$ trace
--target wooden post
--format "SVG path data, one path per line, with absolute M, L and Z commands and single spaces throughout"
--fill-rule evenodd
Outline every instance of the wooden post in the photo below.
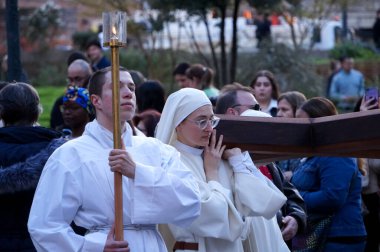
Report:
M 229 147 L 238 147 L 253 154 L 253 159 L 258 162 L 267 162 L 284 159 L 312 156 L 338 156 L 372 158 L 380 158 L 380 110 L 372 110 L 370 111 L 358 112 L 332 116 L 311 119 L 301 118 L 276 118 L 248 117 L 221 115 L 216 115 L 222 119 L 216 128 L 218 135 L 222 134 L 224 137 L 224 143 Z
M 111 63 L 112 85 L 112 95 L 113 133 L 113 137 L 114 149 L 122 149 L 121 127 L 120 112 L 120 82 L 119 47 L 126 46 L 126 12 L 113 11 L 111 12 L 103 12 L 103 45 L 111 47 Z M 122 174 L 118 172 L 114 172 L 114 194 L 115 224 L 115 240 L 120 241 L 124 241 L 123 214 L 123 199 L 122 178 Z
M 112 105 L 113 117 L 113 137 L 114 149 L 122 149 L 121 140 L 121 132 L 120 109 L 120 104 L 119 71 L 119 46 L 117 40 L 111 39 L 110 43 L 111 51 L 112 75 L 112 91 L 113 101 Z M 114 200 L 115 208 L 115 240 L 122 241 L 124 240 L 123 233 L 123 201 L 122 178 L 122 174 L 118 172 L 114 172 L 114 194 L 115 202 Z

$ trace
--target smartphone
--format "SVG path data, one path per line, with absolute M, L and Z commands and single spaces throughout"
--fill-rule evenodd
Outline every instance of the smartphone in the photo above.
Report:
M 371 102 L 371 105 L 375 104 L 379 104 L 379 91 L 377 87 L 370 87 L 372 88 L 367 88 L 365 94 L 365 101 L 372 99 L 373 99 L 373 102 Z

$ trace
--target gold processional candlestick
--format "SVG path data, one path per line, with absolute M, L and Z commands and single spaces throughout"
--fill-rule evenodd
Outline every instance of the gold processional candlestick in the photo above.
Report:
M 103 45 L 111 48 L 111 57 L 112 89 L 112 96 L 113 104 L 112 102 L 113 120 L 113 135 L 114 149 L 122 149 L 120 110 L 120 95 L 119 56 L 119 48 L 125 46 L 126 46 L 126 36 L 127 32 L 126 19 L 127 17 L 125 12 L 114 11 L 112 12 L 103 12 Z M 120 241 L 124 240 L 123 233 L 123 202 L 122 179 L 122 174 L 115 171 L 114 176 L 115 219 L 115 240 Z

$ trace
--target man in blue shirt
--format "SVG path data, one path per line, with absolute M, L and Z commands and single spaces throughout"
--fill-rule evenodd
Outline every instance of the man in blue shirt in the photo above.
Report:
M 353 58 L 349 57 L 343 57 L 340 59 L 342 68 L 333 78 L 330 89 L 330 96 L 332 100 L 336 103 L 341 112 L 345 112 L 352 111 L 357 101 L 360 97 L 364 95 L 364 79 L 363 74 L 358 71 L 353 69 L 354 62 Z

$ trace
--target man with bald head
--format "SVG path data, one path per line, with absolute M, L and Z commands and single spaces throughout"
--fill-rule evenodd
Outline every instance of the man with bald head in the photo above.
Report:
M 77 59 L 72 62 L 68 67 L 67 74 L 68 86 L 75 86 L 80 87 L 87 88 L 89 79 L 92 73 L 92 69 L 88 62 L 82 59 Z M 56 100 L 54 104 L 51 112 L 50 123 L 50 127 L 54 129 L 62 130 L 62 129 L 66 128 L 63 122 L 62 114 L 60 109 L 63 103 L 63 95 Z
M 91 67 L 90 66 L 88 62 L 82 59 L 77 59 L 70 64 L 68 68 L 67 74 L 67 78 L 69 83 L 69 85 L 74 86 L 80 87 L 87 88 L 89 79 L 92 73 Z

